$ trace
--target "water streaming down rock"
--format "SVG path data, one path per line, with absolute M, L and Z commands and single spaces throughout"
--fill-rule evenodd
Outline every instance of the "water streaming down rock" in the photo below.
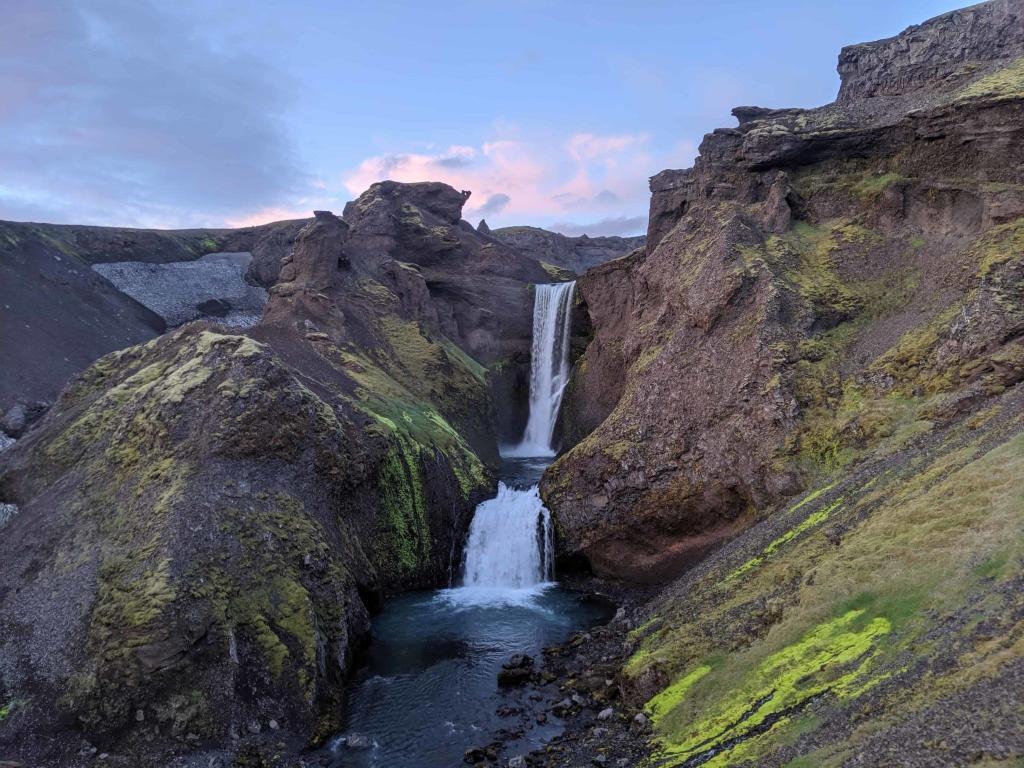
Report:
M 569 373 L 568 357 L 572 304 L 576 282 L 535 285 L 529 413 L 527 425 L 522 442 L 511 451 L 518 456 L 554 456 L 553 438 L 556 421 Z
M 475 513 L 466 545 L 463 585 L 469 588 L 492 590 L 523 590 L 550 582 L 554 577 L 553 536 L 550 512 L 543 505 L 536 485 L 528 489 L 518 489 L 501 483 L 496 497 L 480 504 Z M 553 456 L 552 439 L 563 392 L 568 378 L 568 352 L 574 282 L 535 286 L 530 398 L 528 423 L 523 441 L 505 455 L 523 457 Z
M 525 490 L 513 488 L 500 483 L 496 497 L 480 504 L 476 509 L 466 546 L 464 576 L 464 585 L 468 587 L 498 589 L 524 589 L 550 581 L 553 576 L 552 528 L 550 514 L 541 501 L 537 485 Z

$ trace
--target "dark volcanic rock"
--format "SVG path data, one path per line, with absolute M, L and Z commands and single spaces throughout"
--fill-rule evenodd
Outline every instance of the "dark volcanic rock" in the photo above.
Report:
M 221 335 L 192 326 L 151 343 L 107 356 L 73 382 L 39 426 L 2 455 L 0 493 L 5 502 L 17 501 L 19 511 L 0 536 L 2 570 L 0 672 L 7 697 L 32 703 L 5 721 L 0 750 L 36 765 L 67 764 L 78 743 L 65 728 L 72 723 L 102 748 L 119 752 L 144 739 L 155 749 L 194 734 L 201 740 L 227 741 L 230 723 L 274 718 L 293 731 L 312 731 L 320 714 L 339 700 L 348 661 L 369 627 L 356 587 L 375 571 L 360 548 L 352 494 L 374 488 L 372 449 L 345 413 L 309 390 L 268 348 L 246 337 Z
M 499 686 L 509 687 L 523 685 L 529 682 L 533 674 L 534 662 L 533 658 L 527 655 L 514 655 L 509 661 L 504 663 L 498 674 L 497 679 Z
M 575 368 L 564 406 L 565 435 L 579 442 L 545 474 L 541 491 L 554 513 L 566 553 L 584 553 L 597 572 L 640 580 L 662 580 L 678 572 L 751 523 L 751 513 L 770 506 L 879 438 L 880 423 L 831 419 L 835 409 L 854 409 L 849 398 L 946 392 L 958 402 L 970 401 L 1024 378 L 1019 355 L 1017 241 L 1024 212 L 1024 102 L 1017 35 L 1005 36 L 1020 20 L 1019 3 L 994 2 L 936 19 L 895 39 L 844 52 L 844 90 L 840 102 L 815 110 L 738 109 L 740 126 L 706 135 L 693 170 L 661 172 L 652 179 L 650 226 L 645 250 L 590 270 L 578 283 L 594 327 L 594 338 Z M 956 61 L 973 62 L 951 80 L 943 62 L 954 48 Z M 1000 301 L 982 299 L 991 289 L 1000 292 Z
M 377 184 L 349 208 L 349 221 L 322 211 L 304 225 L 284 263 L 261 322 L 244 336 L 226 334 L 211 324 L 191 323 L 152 342 L 103 357 L 68 386 L 47 415 L 0 458 L 0 501 L 5 510 L 0 549 L 0 687 L 4 701 L 33 702 L 6 718 L 0 733 L 0 752 L 37 765 L 70 765 L 81 747 L 80 732 L 101 749 L 154 765 L 192 746 L 229 744 L 258 751 L 273 719 L 284 743 L 316 742 L 334 731 L 348 664 L 368 630 L 366 604 L 387 590 L 450 584 L 473 509 L 494 487 L 488 464 L 498 458 L 486 370 L 471 354 L 490 360 L 529 343 L 529 283 L 545 274 L 537 262 L 481 237 L 457 220 L 465 195 L 444 185 Z

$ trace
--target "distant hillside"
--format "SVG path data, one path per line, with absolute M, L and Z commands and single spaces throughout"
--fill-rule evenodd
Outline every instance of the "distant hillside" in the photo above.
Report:
M 253 253 L 246 278 L 255 285 L 270 286 L 276 279 L 282 256 L 287 253 L 304 220 L 237 229 L 151 230 L 93 226 L 0 222 L 0 284 L 4 285 L 0 307 L 0 346 L 3 350 L 4 364 L 0 369 L 0 414 L 13 406 L 16 401 L 52 401 L 67 380 L 104 354 L 152 338 L 165 330 L 166 319 L 129 296 L 92 268 L 93 264 L 117 262 L 142 262 L 154 265 L 197 261 L 206 254 L 226 251 Z
M 623 256 L 644 245 L 646 240 L 645 236 L 627 237 L 592 237 L 586 236 L 570 237 L 536 227 L 518 226 L 488 230 L 485 222 L 481 221 L 483 230 L 505 243 L 540 261 L 580 274 L 597 265 Z

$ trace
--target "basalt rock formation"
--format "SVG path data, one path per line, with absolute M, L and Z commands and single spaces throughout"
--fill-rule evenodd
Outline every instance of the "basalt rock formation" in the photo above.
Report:
M 234 753 L 274 723 L 271 741 L 316 742 L 333 732 L 351 656 L 368 635 L 367 609 L 384 591 L 449 584 L 456 569 L 474 505 L 494 489 L 490 466 L 498 457 L 485 367 L 471 355 L 494 361 L 529 337 L 528 283 L 544 273 L 536 262 L 479 236 L 459 218 L 465 196 L 444 185 L 381 183 L 350 205 L 344 218 L 322 211 L 304 225 L 283 262 L 260 324 L 239 335 L 210 322 L 194 322 L 153 341 L 105 356 L 70 383 L 44 418 L 0 456 L 0 698 L 5 706 L 0 755 L 30 764 L 71 766 L 91 760 L 89 744 L 153 765 L 186 749 L 205 760 Z
M 586 555 L 599 574 L 663 581 L 751 523 L 757 514 L 844 464 L 917 421 L 939 424 L 959 418 L 1022 377 L 1019 263 L 1024 194 L 1024 122 L 1021 12 L 1017 2 L 995 2 L 950 14 L 889 40 L 844 50 L 840 65 L 844 83 L 839 102 L 814 110 L 737 109 L 738 128 L 718 130 L 704 138 L 694 169 L 662 172 L 651 180 L 650 228 L 645 249 L 587 272 L 578 284 L 596 336 L 575 368 L 563 415 L 567 434 L 580 440 L 546 475 L 541 491 L 556 512 L 563 547 Z
M 514 226 L 491 230 L 487 228 L 486 233 L 530 256 L 541 262 L 556 268 L 578 274 L 607 261 L 619 258 L 644 245 L 645 236 L 628 237 L 608 236 L 590 237 L 586 235 L 571 237 L 535 227 Z M 555 270 L 551 270 L 556 279 L 562 279 Z M 486 222 L 481 221 L 481 227 L 486 227 Z
M 1022 3 L 998 0 L 939 17 L 891 39 L 843 50 L 843 88 L 836 103 L 817 110 L 737 109 L 738 127 L 707 135 L 694 168 L 654 176 L 646 250 L 588 271 L 578 282 L 594 326 L 594 338 L 575 368 L 563 421 L 580 440 L 541 481 L 565 553 L 585 556 L 600 574 L 668 583 L 636 619 L 625 641 L 629 656 L 617 679 L 628 702 L 643 708 L 653 727 L 650 763 L 661 766 L 787 766 L 998 765 L 1024 756 L 1022 587 L 1024 583 L 1024 21 Z

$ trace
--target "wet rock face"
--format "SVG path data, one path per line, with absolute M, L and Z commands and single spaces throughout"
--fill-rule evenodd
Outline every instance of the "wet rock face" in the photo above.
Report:
M 1018 240 L 1024 203 L 1024 94 L 1018 61 L 994 31 L 1016 22 L 1016 5 L 997 2 L 942 18 L 865 51 L 840 102 L 815 110 L 738 109 L 739 126 L 706 135 L 694 169 L 665 171 L 653 177 L 649 233 L 644 251 L 591 270 L 579 280 L 579 291 L 590 314 L 595 336 L 573 372 L 563 409 L 564 433 L 577 443 L 555 463 L 542 480 L 542 494 L 554 512 L 565 554 L 584 554 L 599 574 L 659 582 L 687 567 L 750 523 L 755 513 L 794 493 L 821 473 L 833 471 L 889 434 L 895 416 L 859 415 L 864 402 L 880 413 L 905 392 L 913 398 L 942 397 L 944 414 L 1024 377 L 1019 355 Z M 976 66 L 954 81 L 917 63 L 884 88 L 880 83 L 900 67 L 880 63 L 908 48 L 918 62 L 941 60 L 948 45 L 961 46 Z

